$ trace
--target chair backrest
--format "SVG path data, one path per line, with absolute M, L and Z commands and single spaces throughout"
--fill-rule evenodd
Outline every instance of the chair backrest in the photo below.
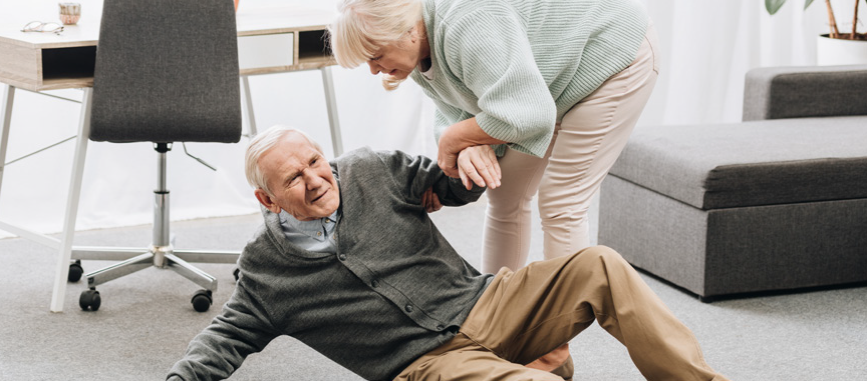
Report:
M 241 135 L 240 86 L 235 13 L 232 3 L 226 0 L 111 0 L 104 3 L 96 61 L 92 102 L 90 139 L 97 141 L 126 142 L 238 142 Z

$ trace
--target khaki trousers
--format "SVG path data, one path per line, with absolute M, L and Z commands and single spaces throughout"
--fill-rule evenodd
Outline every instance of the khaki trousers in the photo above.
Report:
M 530 202 L 538 190 L 538 203 L 544 237 L 544 257 L 548 259 L 572 254 L 590 245 L 589 226 L 587 221 L 588 209 L 604 178 L 624 147 L 652 91 L 659 71 L 656 52 L 657 38 L 655 28 L 651 24 L 632 64 L 603 83 L 599 88 L 572 107 L 555 127 L 554 135 L 545 157 L 539 158 L 509 149 L 499 161 L 502 172 L 501 188 L 487 190 L 488 204 L 484 235 L 482 272 L 494 273 L 502 267 L 517 269 L 523 266 L 529 253 L 531 230 Z
M 698 344 L 691 331 L 677 319 L 618 253 L 604 246 L 595 246 L 574 255 L 533 263 L 515 272 L 502 268 L 471 312 L 456 337 L 440 347 L 422 356 L 405 369 L 395 380 L 401 381 L 424 380 L 564 380 L 554 374 L 524 367 L 528 363 L 567 342 L 595 321 L 616 339 L 625 345 L 634 364 L 648 380 L 726 380 L 706 364 Z

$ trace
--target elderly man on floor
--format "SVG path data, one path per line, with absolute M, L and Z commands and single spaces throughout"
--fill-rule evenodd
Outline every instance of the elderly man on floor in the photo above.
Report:
M 533 361 L 562 346 L 595 321 L 626 347 L 636 367 L 649 380 L 726 380 L 707 365 L 693 334 L 670 312 L 624 259 L 608 247 L 592 247 L 570 256 L 535 263 L 514 272 L 503 267 L 497 274 L 480 274 L 458 254 L 436 228 L 423 206 L 432 191 L 444 206 L 457 206 L 478 200 L 484 188 L 468 188 L 459 180 L 446 177 L 432 160 L 422 156 L 358 149 L 327 163 L 319 146 L 299 131 L 277 125 L 254 138 L 246 153 L 246 175 L 263 207 L 264 223 L 239 258 L 240 277 L 234 293 L 214 322 L 192 340 L 184 358 L 175 364 L 167 378 L 173 380 L 223 379 L 230 376 L 249 354 L 261 351 L 275 337 L 288 334 L 367 380 L 571 380 L 571 360 L 548 366 Z

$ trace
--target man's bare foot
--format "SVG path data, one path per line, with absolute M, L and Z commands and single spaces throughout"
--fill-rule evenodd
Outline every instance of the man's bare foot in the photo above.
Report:
M 565 363 L 569 357 L 568 343 L 553 350 L 547 354 L 524 366 L 549 372 L 550 372 L 556 369 Z

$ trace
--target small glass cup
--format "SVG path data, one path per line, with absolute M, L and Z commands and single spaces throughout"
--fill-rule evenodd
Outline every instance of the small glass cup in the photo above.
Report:
M 78 3 L 59 3 L 60 15 L 60 19 L 64 25 L 75 25 L 79 21 L 81 13 L 81 5 Z

